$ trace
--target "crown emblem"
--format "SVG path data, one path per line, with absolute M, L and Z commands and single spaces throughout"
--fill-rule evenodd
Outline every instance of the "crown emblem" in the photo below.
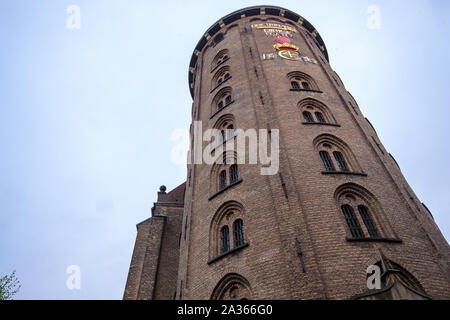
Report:
M 276 50 L 281 51 L 292 51 L 296 52 L 300 49 L 296 46 L 291 44 L 291 40 L 285 37 L 278 37 L 276 40 L 277 42 L 278 43 L 273 46 Z

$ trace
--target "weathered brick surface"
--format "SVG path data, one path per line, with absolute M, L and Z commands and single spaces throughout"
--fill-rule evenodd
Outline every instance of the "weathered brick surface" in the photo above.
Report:
M 185 185 L 184 183 L 168 193 L 162 192 L 158 192 L 158 201 L 154 206 L 152 210 L 152 217 L 137 225 L 138 234 L 136 240 L 124 295 L 124 299 L 131 300 L 140 299 L 144 300 L 153 299 L 157 299 L 164 300 L 173 299 L 176 291 L 176 283 L 178 271 L 179 255 L 179 244 L 183 211 L 183 205 Z
M 211 190 L 211 164 L 189 164 L 183 216 L 170 223 L 170 214 L 164 231 L 161 264 L 167 267 L 169 254 L 164 248 L 175 248 L 174 237 L 164 246 L 166 235 L 174 230 L 181 231 L 176 299 L 209 299 L 222 278 L 230 274 L 238 274 L 248 281 L 252 299 L 347 299 L 366 290 L 366 268 L 380 260 L 380 252 L 406 269 L 420 282 L 427 293 L 436 298 L 450 298 L 450 252 L 448 244 L 430 215 L 411 189 L 394 160 L 383 146 L 374 130 L 314 42 L 309 31 L 285 17 L 262 15 L 242 18 L 220 28 L 225 38 L 215 45 L 212 37 L 198 56 L 195 73 L 193 120 L 202 121 L 204 131 L 212 127 L 222 115 L 231 114 L 235 118 L 234 128 L 280 129 L 280 175 L 264 176 L 260 174 L 260 165 L 239 165 L 241 183 L 211 199 L 216 190 Z M 371 194 L 371 205 L 379 209 L 374 217 L 382 237 L 398 239 L 402 242 L 376 241 L 348 241 L 349 231 L 335 195 L 341 186 L 349 183 L 360 186 Z M 229 201 L 236 201 L 244 207 L 243 217 L 246 241 L 249 245 L 210 264 L 211 222 L 219 208 Z M 360 174 L 325 175 L 323 165 L 313 142 L 319 136 L 325 134 L 335 136 L 346 144 L 354 156 Z M 262 29 L 251 28 L 251 24 L 268 22 L 287 25 L 298 30 L 293 35 L 292 43 L 299 47 L 300 55 L 315 59 L 317 64 L 282 59 L 262 60 L 262 54 L 276 53 L 274 47 L 276 37 L 266 35 Z M 306 98 L 313 98 L 326 105 L 339 126 L 305 125 L 298 103 Z M 142 261 L 144 236 L 138 233 L 125 297 L 136 298 L 133 289 L 145 277 L 138 261 Z M 211 61 L 223 48 L 229 51 L 229 60 L 223 64 L 229 66 L 231 78 L 211 93 L 211 83 L 216 71 L 211 72 Z M 292 91 L 287 75 L 294 70 L 306 73 L 314 79 L 320 92 Z M 211 105 L 216 93 L 224 86 L 231 86 L 233 103 L 212 117 Z M 158 273 L 154 298 L 167 298 L 172 288 L 167 279 L 173 279 L 175 272 L 174 268 Z M 156 250 L 151 241 L 161 241 L 148 239 L 144 247 Z

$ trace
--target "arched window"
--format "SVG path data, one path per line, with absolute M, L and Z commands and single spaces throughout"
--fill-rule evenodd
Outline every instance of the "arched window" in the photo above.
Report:
M 348 226 L 350 230 L 352 237 L 357 238 L 363 238 L 364 236 L 363 232 L 355 215 L 352 207 L 348 205 L 343 205 L 341 208 Z
M 229 232 L 229 228 L 228 226 L 224 226 L 221 230 L 221 253 L 225 253 L 229 251 L 230 251 L 230 241 Z
M 362 170 L 352 151 L 350 149 L 347 144 L 340 139 L 332 135 L 327 134 L 323 134 L 314 139 L 314 144 L 315 148 L 319 153 L 326 171 L 338 174 L 358 174 L 365 175 Z
M 227 135 L 226 133 L 227 139 L 230 139 L 234 137 L 234 127 L 233 125 L 229 125 L 227 128 Z
M 239 180 L 238 167 L 236 164 L 232 164 L 230 168 L 230 182 L 231 184 L 235 183 Z
M 341 171 L 345 172 L 349 171 L 347 165 L 343 156 L 341 152 L 335 151 L 334 150 L 333 154 L 336 161 Z
M 211 88 L 211 90 L 213 90 L 231 77 L 230 72 L 230 67 L 228 66 L 223 66 L 217 71 L 212 79 Z
M 292 88 L 295 89 L 300 89 L 299 83 L 296 81 L 292 81 L 291 84 Z
M 218 119 L 214 125 L 213 128 L 219 130 L 221 134 L 220 140 L 218 146 L 230 140 L 234 137 L 234 116 L 231 114 L 225 114 Z M 231 140 L 230 143 L 232 143 Z
M 299 102 L 298 105 L 299 110 L 302 114 L 305 121 L 304 122 L 308 124 L 318 124 L 333 125 L 337 125 L 336 121 L 329 109 L 325 104 L 317 100 L 310 98 L 306 98 Z M 315 121 L 313 115 L 315 115 Z M 308 114 L 304 113 L 307 112 Z
M 322 113 L 320 112 L 315 112 L 315 114 L 316 118 L 319 123 L 324 123 L 326 122 L 324 118 Z
M 211 66 L 211 70 L 213 70 L 223 63 L 229 59 L 228 50 L 226 49 L 224 49 L 219 51 L 212 61 Z
M 244 209 L 242 205 L 235 201 L 230 201 L 223 204 L 214 215 L 211 221 L 210 230 L 210 248 L 209 263 L 213 263 L 218 258 L 224 258 L 223 254 L 234 250 L 232 249 L 240 250 L 245 248 L 247 243 L 244 231 L 244 226 L 246 222 L 245 217 Z
M 209 200 L 211 200 L 216 197 L 225 192 L 225 190 L 232 189 L 238 185 L 242 181 L 238 171 L 237 160 L 237 152 L 233 151 L 226 151 L 219 153 L 227 148 L 225 144 L 233 144 L 236 142 L 231 138 L 227 138 L 227 134 L 230 134 L 230 128 L 223 131 L 223 137 L 228 139 L 223 144 L 216 147 L 217 150 L 213 150 L 211 154 L 217 158 L 211 168 L 210 179 L 210 190 L 212 193 Z M 217 152 L 217 156 L 213 154 Z
M 226 188 L 227 186 L 227 174 L 225 170 L 224 170 L 220 172 L 220 183 L 219 190 L 222 190 Z
M 332 161 L 331 160 L 330 156 L 329 156 L 328 152 L 324 151 L 320 151 L 319 153 L 326 171 L 335 171 L 335 169 Z
M 228 274 L 221 279 L 216 286 L 213 291 L 210 298 L 212 300 L 248 300 L 252 299 L 252 292 L 249 281 L 245 278 L 238 274 L 232 273 Z
M 234 223 L 233 225 L 234 237 L 234 245 L 236 248 L 241 246 L 244 245 L 245 241 L 244 240 L 244 233 L 243 222 L 241 219 L 237 219 Z
M 230 87 L 226 87 L 222 89 L 215 95 L 215 96 L 212 101 L 211 109 L 211 113 L 214 114 L 223 109 L 229 105 L 233 103 L 232 96 L 232 88 Z
M 303 89 L 308 90 L 310 90 L 310 86 L 308 82 L 304 81 L 303 80 L 302 85 Z
M 310 123 L 314 122 L 314 121 L 310 112 L 306 111 L 304 111 L 303 114 L 305 122 Z
M 365 225 L 370 236 L 370 237 L 374 238 L 378 238 L 379 236 L 377 230 L 369 213 L 367 207 L 363 205 L 359 205 L 358 208 L 358 210 Z
M 316 83 L 313 78 L 305 73 L 298 71 L 293 71 L 295 72 L 290 72 L 287 76 L 291 84 L 291 90 L 308 90 L 319 91 L 319 89 Z
M 334 196 L 336 200 L 340 213 L 339 215 L 344 217 L 345 222 L 348 227 L 347 232 L 347 238 L 369 238 L 378 240 L 389 239 L 399 240 L 393 231 L 389 221 L 386 217 L 382 208 L 374 196 L 374 195 L 361 186 L 351 183 L 347 183 L 337 188 Z

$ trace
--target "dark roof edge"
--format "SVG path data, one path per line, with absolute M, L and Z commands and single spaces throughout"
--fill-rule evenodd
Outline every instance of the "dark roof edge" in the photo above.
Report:
M 201 38 L 197 44 L 192 55 L 189 66 L 188 83 L 192 98 L 194 98 L 194 88 L 190 86 L 193 81 L 193 73 L 190 69 L 195 67 L 198 57 L 196 52 L 201 52 L 208 42 L 206 35 L 212 37 L 221 30 L 220 23 L 222 23 L 226 26 L 240 19 L 243 14 L 246 17 L 260 15 L 260 12 L 264 7 L 266 16 L 272 16 L 283 17 L 297 23 L 301 20 L 301 25 L 311 33 L 317 30 L 305 19 L 301 16 L 287 9 L 281 7 L 268 5 L 261 5 L 259 6 L 253 6 L 244 8 L 233 12 L 216 21 L 206 32 Z M 315 38 L 317 41 L 324 49 L 323 54 L 329 63 L 329 56 L 325 44 L 317 31 Z M 283 11 L 283 15 L 279 14 Z

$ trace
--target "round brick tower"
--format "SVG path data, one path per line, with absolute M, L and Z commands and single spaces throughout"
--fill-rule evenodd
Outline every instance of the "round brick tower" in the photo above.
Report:
M 192 108 L 191 147 L 180 240 L 180 251 L 176 299 L 409 299 L 450 298 L 449 271 L 449 247 L 428 210 L 414 194 L 391 154 L 384 148 L 375 131 L 330 65 L 327 50 L 317 30 L 304 18 L 286 9 L 270 6 L 257 6 L 236 11 L 224 17 L 208 29 L 195 48 L 189 67 L 189 84 L 193 100 Z M 240 134 L 250 129 L 267 130 L 270 141 L 276 131 L 279 138 L 279 169 L 273 174 L 261 175 L 262 164 L 237 163 L 235 151 L 205 151 L 218 160 L 211 164 L 194 158 L 196 142 L 200 141 L 201 151 L 209 144 L 201 139 L 207 129 L 217 128 L 223 135 L 224 144 L 236 144 Z M 381 286 L 368 288 L 366 269 L 372 265 L 379 266 Z

